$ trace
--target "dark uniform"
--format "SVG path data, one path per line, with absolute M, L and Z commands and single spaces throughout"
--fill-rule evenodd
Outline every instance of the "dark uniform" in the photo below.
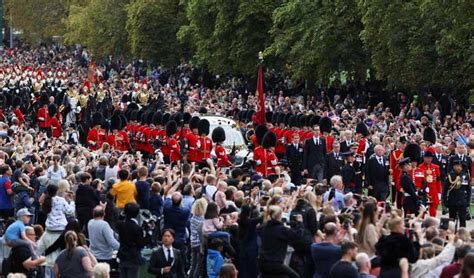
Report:
M 288 144 L 286 147 L 286 158 L 288 162 L 290 170 L 290 175 L 292 182 L 296 185 L 302 184 L 301 183 L 302 179 L 302 175 L 301 174 L 303 170 L 303 148 L 300 143 L 295 146 L 295 144 Z
M 341 153 L 336 153 L 333 151 L 326 155 L 326 160 L 325 167 L 326 165 L 325 172 L 325 178 L 329 181 L 331 177 L 335 175 L 341 175 L 341 170 L 344 165 L 344 161 L 342 155 L 341 157 Z
M 400 185 L 404 193 L 403 204 L 404 211 L 405 215 L 408 214 L 417 214 L 419 210 L 420 203 L 415 185 L 408 172 L 402 171 L 400 178 Z M 410 158 L 403 158 L 399 163 L 400 167 L 410 162 Z
M 448 163 L 449 159 L 447 155 L 443 155 L 438 153 L 434 155 L 433 163 L 439 166 L 440 172 L 440 176 L 442 185 L 442 189 L 444 190 L 447 178 Z M 443 213 L 447 213 L 446 201 L 444 198 L 445 194 L 443 192 L 441 202 L 443 209 Z
M 460 227 L 466 227 L 467 206 L 470 204 L 471 189 L 470 185 L 469 176 L 466 172 L 462 171 L 459 174 L 452 170 L 448 175 L 443 192 L 446 203 L 449 210 L 449 217 L 453 219 L 459 219 Z M 452 164 L 462 164 L 461 161 L 457 160 Z
M 379 201 L 385 201 L 388 195 L 390 182 L 389 178 L 390 176 L 389 161 L 384 157 L 379 158 L 374 155 L 373 154 L 367 162 L 366 171 L 366 179 L 367 185 L 373 187 L 369 194 L 374 197 Z

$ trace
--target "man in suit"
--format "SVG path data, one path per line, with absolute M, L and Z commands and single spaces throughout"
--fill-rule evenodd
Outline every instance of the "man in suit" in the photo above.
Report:
M 452 158 L 450 162 L 448 172 L 452 172 L 453 170 L 453 161 L 457 160 L 462 162 L 463 168 L 463 172 L 467 173 L 471 179 L 471 183 L 473 183 L 472 179 L 473 177 L 471 172 L 472 168 L 472 161 L 468 154 L 467 155 L 467 150 L 465 145 L 461 143 L 458 143 L 456 147 L 456 153 Z
M 341 174 L 341 170 L 344 165 L 344 161 L 340 151 L 341 147 L 339 142 L 335 141 L 337 142 L 334 142 L 332 148 L 334 150 L 327 154 L 326 158 L 325 167 L 325 179 L 329 181 L 331 177 L 335 175 L 339 175 Z
M 433 159 L 433 163 L 439 166 L 440 172 L 441 181 L 442 185 L 442 189 L 444 190 L 446 182 L 448 171 L 447 173 L 448 167 L 449 157 L 444 153 L 443 147 L 440 143 L 436 143 L 434 147 L 436 152 Z M 445 195 L 443 194 L 442 193 L 441 205 L 442 203 L 443 210 L 443 214 L 447 213 L 446 199 L 443 199 Z
M 301 183 L 303 171 L 303 148 L 300 143 L 300 137 L 298 133 L 293 133 L 292 138 L 292 142 L 286 146 L 286 158 L 288 162 L 290 170 L 291 181 L 296 185 L 300 185 Z
M 174 278 L 185 277 L 184 265 L 180 251 L 172 246 L 174 241 L 175 236 L 175 232 L 171 229 L 164 229 L 162 235 L 162 245 L 156 250 L 152 253 L 149 264 L 148 271 L 150 274 L 154 274 L 158 277 L 168 278 Z
M 341 142 L 340 145 L 340 151 L 341 153 L 345 153 L 349 151 L 351 146 L 354 142 L 353 135 L 352 131 L 348 129 L 344 133 L 344 137 Z
M 326 155 L 326 144 L 325 140 L 321 136 L 321 132 L 319 126 L 315 125 L 313 129 L 313 137 L 306 140 L 304 148 L 303 163 L 304 173 L 308 175 L 312 178 L 317 180 L 318 182 L 322 182 L 324 178 L 324 174 Z
M 366 172 L 366 179 L 369 191 L 369 195 L 373 196 L 379 201 L 385 201 L 388 195 L 390 182 L 389 181 L 390 172 L 389 163 L 388 159 L 384 157 L 385 150 L 383 146 L 379 145 L 374 147 L 375 154 L 370 157 L 367 163 Z

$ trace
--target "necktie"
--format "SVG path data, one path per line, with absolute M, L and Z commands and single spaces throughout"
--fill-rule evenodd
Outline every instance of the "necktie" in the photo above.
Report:
M 460 160 L 463 161 L 464 157 L 464 155 L 460 155 Z
M 294 144 L 295 149 L 298 149 L 298 145 L 296 144 Z
M 378 160 L 380 165 L 383 165 L 383 161 L 381 157 L 379 157 Z
M 439 153 L 437 157 L 438 161 L 441 161 L 441 155 Z
M 172 249 L 168 249 L 168 263 L 171 264 L 172 263 L 171 250 Z

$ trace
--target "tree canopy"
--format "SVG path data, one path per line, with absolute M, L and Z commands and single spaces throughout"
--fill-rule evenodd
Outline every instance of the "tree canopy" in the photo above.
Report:
M 364 82 L 368 76 L 386 83 L 390 89 L 400 89 L 413 92 L 432 90 L 450 90 L 456 92 L 466 92 L 474 88 L 474 2 L 469 0 L 416 0 L 412 1 L 394 0 L 336 0 L 294 1 L 276 0 L 166 0 L 13 0 L 7 1 L 6 14 L 11 10 L 14 26 L 22 31 L 26 40 L 33 44 L 52 36 L 63 36 L 66 43 L 80 43 L 87 46 L 98 57 L 113 54 L 145 59 L 164 65 L 174 65 L 183 57 L 215 74 L 254 75 L 256 70 L 258 51 L 264 51 L 266 66 L 289 69 L 293 77 L 313 80 L 326 85 L 332 76 L 343 73 L 351 80 Z

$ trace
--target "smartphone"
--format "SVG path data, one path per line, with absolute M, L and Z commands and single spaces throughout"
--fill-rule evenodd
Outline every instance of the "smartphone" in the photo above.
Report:
M 379 201 L 377 204 L 378 207 L 385 208 L 386 204 L 385 201 Z
M 385 206 L 385 211 L 384 212 L 388 214 L 391 213 L 391 204 L 390 203 L 386 203 Z
M 440 221 L 439 229 L 446 230 L 449 228 L 449 220 L 451 219 L 447 218 L 441 218 Z

